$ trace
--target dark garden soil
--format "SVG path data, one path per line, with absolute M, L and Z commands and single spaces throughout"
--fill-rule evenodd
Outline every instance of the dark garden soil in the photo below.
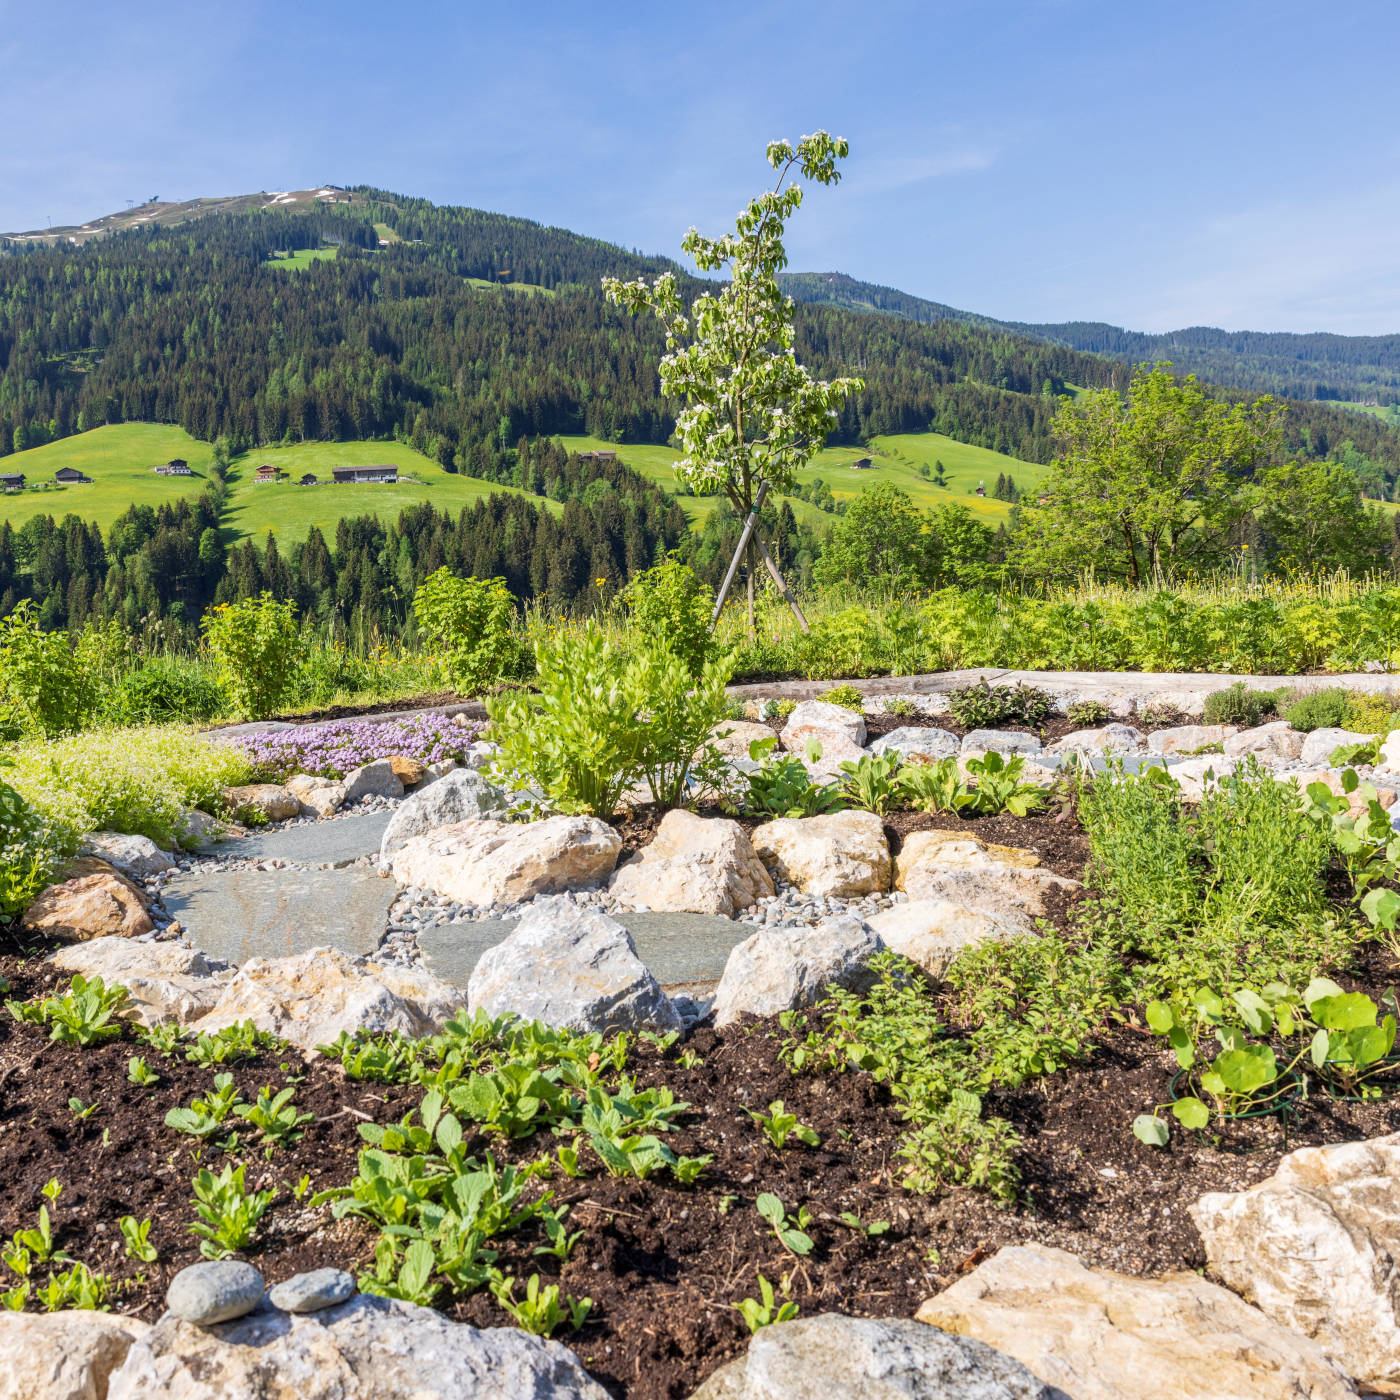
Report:
M 1186 1208 L 1204 1191 L 1240 1189 L 1271 1173 L 1285 1149 L 1376 1136 L 1400 1129 L 1400 1099 L 1353 1105 L 1315 1096 L 1290 1125 L 1267 1118 L 1149 1148 L 1130 1135 L 1131 1120 L 1164 1099 L 1174 1062 L 1144 1030 L 1128 1025 L 1107 1026 L 1089 1063 L 989 1099 L 987 1110 L 1010 1119 L 1022 1136 L 1023 1200 L 1008 1208 L 970 1190 L 920 1197 L 899 1186 L 900 1115 L 884 1090 L 863 1074 L 792 1076 L 777 1058 L 782 1033 L 772 1020 L 719 1031 L 703 1027 L 666 1053 L 638 1042 L 627 1066 L 643 1085 L 665 1084 L 692 1107 L 667 1140 L 678 1154 L 713 1154 L 714 1162 L 694 1188 L 659 1180 L 554 1177 L 548 1184 L 583 1237 L 564 1268 L 531 1252 L 539 1239 L 528 1229 L 500 1241 L 500 1266 L 519 1277 L 558 1274 L 563 1292 L 593 1297 L 594 1311 L 580 1334 L 558 1333 L 613 1396 L 649 1400 L 685 1396 L 748 1340 L 733 1302 L 758 1295 L 757 1275 L 786 1286 L 803 1311 L 902 1316 L 1005 1244 L 1034 1242 L 1066 1248 L 1093 1265 L 1150 1275 L 1204 1266 L 1203 1248 Z M 197 1259 L 190 1180 L 201 1164 L 219 1168 L 226 1156 L 164 1125 L 165 1112 L 209 1090 L 215 1070 L 159 1054 L 126 1030 L 120 1039 L 86 1051 L 51 1043 L 45 1031 L 0 1015 L 0 1234 L 35 1225 L 43 1183 L 56 1177 L 64 1187 L 53 1210 L 58 1245 L 117 1283 L 114 1310 L 154 1319 L 172 1273 Z M 358 1121 L 396 1121 L 419 1101 L 417 1089 L 350 1081 L 332 1061 L 303 1062 L 289 1051 L 226 1067 L 248 1100 L 262 1084 L 295 1083 L 298 1106 L 317 1115 L 300 1142 L 266 1157 L 249 1142 L 233 1155 L 247 1164 L 248 1182 L 277 1192 L 265 1236 L 246 1253 L 271 1283 L 312 1266 L 367 1267 L 376 1234 L 369 1225 L 297 1204 L 293 1187 L 306 1174 L 313 1191 L 350 1181 L 359 1147 Z M 810 1211 L 815 1250 L 804 1260 L 787 1253 L 754 1209 L 762 1190 Z M 747 1114 L 779 1098 L 822 1137 L 820 1147 L 772 1148 Z M 128 1214 L 149 1219 L 160 1262 L 146 1267 L 124 1258 L 117 1220 Z M 55 980 L 35 961 L 6 955 L 0 965 L 19 998 L 49 989 Z M 484 1290 L 464 1300 L 437 1299 L 448 1315 L 478 1325 L 501 1325 L 507 1318 Z M 504 1143 L 499 1137 L 471 1142 L 474 1152 L 519 1161 L 553 1149 L 549 1139 Z M 1360 964 L 1356 984 L 1377 991 L 1397 973 L 1393 958 L 1377 950 Z M 141 1053 L 162 1078 L 146 1089 L 128 1081 L 128 1059 Z M 838 1220 L 844 1212 L 891 1228 L 872 1238 Z M 1068 848 L 1046 833 L 1046 859 L 1068 866 Z M 68 1105 L 73 1097 L 98 1108 L 83 1120 Z M 702 1059 L 687 1069 L 677 1059 L 684 1048 Z M 1019 823 L 1017 845 L 1039 841 Z

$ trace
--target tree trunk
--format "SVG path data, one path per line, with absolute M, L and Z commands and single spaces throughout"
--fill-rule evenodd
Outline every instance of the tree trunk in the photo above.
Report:
M 751 536 L 747 549 L 746 567 L 747 579 L 747 631 L 750 644 L 756 642 L 755 602 L 757 551 L 754 540 Z

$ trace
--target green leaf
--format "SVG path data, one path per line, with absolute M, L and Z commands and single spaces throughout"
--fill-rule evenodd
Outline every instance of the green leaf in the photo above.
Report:
M 1400 916 L 1400 895 L 1394 891 L 1383 887 L 1376 887 L 1367 893 L 1360 905 L 1363 914 L 1375 926 L 1388 930 L 1394 929 Z
M 1270 1046 L 1254 1046 L 1246 1048 L 1227 1050 L 1217 1057 L 1212 1067 L 1234 1094 L 1248 1095 L 1274 1082 L 1277 1077 L 1277 1066 L 1274 1051 Z
M 1148 1003 L 1145 1014 L 1148 1026 L 1154 1033 L 1165 1035 L 1177 1024 L 1177 1018 L 1175 1012 L 1163 1002 L 1154 1000 Z
M 1139 1140 L 1149 1145 L 1161 1147 L 1167 1145 L 1169 1138 L 1169 1128 L 1166 1122 L 1154 1114 L 1140 1114 L 1134 1119 L 1132 1131 Z
M 1240 988 L 1233 993 L 1232 1000 L 1249 1030 L 1257 1035 L 1266 1035 L 1272 1027 L 1273 1017 L 1263 998 L 1249 988 Z
M 1343 994 L 1343 988 L 1329 979 L 1322 977 L 1316 977 L 1308 984 L 1303 993 L 1303 1002 L 1311 1009 L 1313 1003 L 1324 998 Z
M 1319 1025 L 1329 1030 L 1348 1031 L 1376 1025 L 1377 1008 L 1371 998 L 1360 992 L 1322 997 L 1308 1005 L 1310 1012 Z
M 1169 1033 L 1169 1040 L 1178 1063 L 1184 1069 L 1189 1069 L 1195 1064 L 1195 1049 L 1193 1041 L 1187 1032 L 1179 1026 L 1175 1026 Z
M 1330 1052 L 1330 1035 L 1325 1029 L 1319 1029 L 1315 1034 L 1311 1043 L 1310 1056 L 1315 1067 L 1320 1068 L 1326 1063 Z
M 1185 1128 L 1198 1130 L 1207 1126 L 1211 1115 L 1205 1104 L 1195 1097 L 1189 1097 L 1176 1101 L 1172 1106 L 1172 1113 Z
M 762 1193 L 757 1198 L 755 1204 L 758 1213 L 767 1221 L 776 1227 L 781 1224 L 784 1214 L 784 1208 L 781 1199 L 772 1193 Z

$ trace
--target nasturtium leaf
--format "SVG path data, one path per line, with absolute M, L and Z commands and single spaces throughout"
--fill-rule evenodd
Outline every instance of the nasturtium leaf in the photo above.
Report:
M 1217 994 L 1208 988 L 1198 988 L 1193 995 L 1193 1002 L 1204 1016 L 1211 1018 L 1217 1018 L 1223 1015 L 1223 1002 Z
M 1207 1126 L 1210 1116 L 1209 1111 L 1205 1104 L 1194 1096 L 1176 1101 L 1172 1106 L 1172 1113 L 1184 1127 L 1190 1129 L 1201 1129 Z
M 1331 1039 L 1328 1032 L 1323 1029 L 1319 1029 L 1314 1036 L 1311 1045 L 1310 1055 L 1314 1065 L 1319 1068 L 1325 1064 L 1329 1056 Z
M 1348 1031 L 1376 1025 L 1377 1007 L 1371 998 L 1360 992 L 1322 997 L 1309 1005 L 1310 1012 L 1319 1025 L 1329 1030 Z
M 1368 892 L 1362 900 L 1360 905 L 1362 912 L 1373 925 L 1388 930 L 1395 928 L 1397 921 L 1400 917 L 1400 894 L 1386 888 L 1378 887 Z
M 1145 1015 L 1148 1026 L 1154 1033 L 1166 1035 L 1177 1023 L 1175 1012 L 1163 1002 L 1154 1000 L 1147 1004 Z
M 1327 997 L 1341 995 L 1344 991 L 1339 985 L 1327 978 L 1317 977 L 1308 984 L 1303 993 L 1303 1000 L 1311 1012 L 1313 1003 Z
M 1369 1026 L 1352 1031 L 1346 1038 L 1353 1062 L 1360 1067 L 1372 1065 L 1384 1058 L 1389 1052 L 1394 1042 L 1393 1023 L 1389 1036 L 1381 1026 Z
M 1236 1094 L 1248 1095 L 1273 1082 L 1277 1077 L 1277 1065 L 1273 1049 L 1268 1046 L 1254 1046 L 1246 1048 L 1226 1051 L 1216 1058 L 1213 1067 L 1230 1091 Z
M 1169 1140 L 1169 1128 L 1166 1122 L 1154 1114 L 1140 1114 L 1134 1119 L 1132 1131 L 1140 1141 L 1153 1146 L 1166 1146 Z
M 1194 1044 L 1187 1032 L 1179 1026 L 1175 1026 L 1169 1033 L 1169 1040 L 1175 1054 L 1178 1064 L 1184 1069 L 1189 1069 L 1195 1064 L 1195 1051 Z
M 1232 1000 L 1249 1030 L 1257 1035 L 1267 1034 L 1271 1028 L 1273 1019 L 1265 1000 L 1249 988 L 1240 988 L 1233 993 Z

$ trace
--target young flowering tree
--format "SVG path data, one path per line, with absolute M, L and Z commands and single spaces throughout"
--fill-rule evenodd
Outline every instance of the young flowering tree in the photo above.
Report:
M 662 274 L 654 283 L 603 278 L 605 297 L 634 314 L 650 310 L 666 325 L 667 353 L 660 363 L 660 386 L 667 396 L 685 402 L 675 428 L 684 453 L 676 467 L 678 478 L 697 494 L 723 493 L 752 530 L 765 490 L 790 491 L 796 474 L 823 444 L 847 395 L 864 387 L 858 378 L 818 381 L 795 357 L 792 301 L 779 288 L 776 276 L 788 263 L 783 241 L 785 224 L 804 199 L 798 177 L 828 186 L 839 182 L 838 161 L 848 156 L 848 142 L 820 131 L 793 144 L 786 141 L 771 142 L 765 155 L 778 176 L 774 187 L 750 201 L 737 220 L 735 231 L 718 238 L 705 237 L 692 227 L 681 246 L 703 272 L 727 271 L 729 280 L 718 293 L 703 292 L 686 309 L 673 273 Z M 755 530 L 748 541 L 749 625 L 753 630 L 753 592 L 756 555 L 760 552 L 784 597 L 788 590 Z

